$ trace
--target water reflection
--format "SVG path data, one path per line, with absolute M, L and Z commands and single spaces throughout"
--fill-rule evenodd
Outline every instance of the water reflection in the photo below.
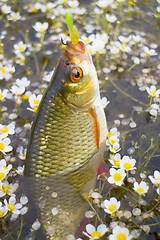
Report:
M 49 177 L 43 178 L 25 177 L 26 189 L 30 189 L 29 193 L 29 197 L 31 205 L 31 208 L 29 212 L 32 216 L 32 210 L 36 211 L 31 219 L 32 223 L 38 218 L 39 222 L 41 223 L 42 227 L 36 234 L 36 239 L 46 239 L 56 239 L 56 240 L 63 239 L 68 239 L 66 238 L 69 234 L 75 236 L 75 235 L 80 224 L 84 217 L 84 213 L 88 208 L 88 204 L 85 199 L 85 194 L 87 194 L 94 189 L 97 175 L 97 171 L 99 163 L 103 155 L 102 153 L 98 153 L 89 161 L 88 161 L 79 168 L 72 171 L 65 175 L 54 175 Z

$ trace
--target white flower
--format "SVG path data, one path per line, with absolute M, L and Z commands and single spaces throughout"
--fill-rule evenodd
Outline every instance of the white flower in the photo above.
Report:
M 114 144 L 109 146 L 109 148 L 110 152 L 114 153 L 118 153 L 116 152 L 120 151 L 120 146 L 119 142 L 115 142 Z
M 133 187 L 134 191 L 135 191 L 140 195 L 144 195 L 146 192 L 147 194 L 147 192 L 149 188 L 146 183 L 147 182 L 141 181 L 140 184 L 137 182 L 134 183 L 134 189 Z
M 8 91 L 7 89 L 3 90 L 3 92 L 0 88 L 0 101 L 4 100 L 7 95 Z
M 124 170 L 125 169 L 119 169 L 117 170 L 113 168 L 110 168 L 110 174 L 111 176 L 107 179 L 109 183 L 114 184 L 120 186 L 122 185 L 124 180 L 126 176 L 126 174 Z
M 126 44 L 131 40 L 131 36 L 127 37 L 120 35 L 119 34 L 118 38 L 121 43 Z
M 3 6 L 2 4 L 1 10 L 3 14 L 7 14 L 11 13 L 11 7 L 5 4 Z
M 101 100 L 101 101 L 103 108 L 107 108 L 105 107 L 111 102 L 109 101 L 108 101 L 106 97 L 103 97 Z
M 118 18 L 114 15 L 107 14 L 105 15 L 108 22 L 112 23 L 116 21 L 117 19 Z
M 20 214 L 23 215 L 27 213 L 28 209 L 28 207 L 24 206 L 26 207 L 21 208 L 20 210 Z
M 159 108 L 159 105 L 157 104 L 151 104 L 151 110 L 150 108 L 149 112 L 152 116 L 157 117 Z
M 120 49 L 116 46 L 112 46 L 111 45 L 110 50 L 113 55 L 118 55 L 120 51 Z
M 133 57 L 135 58 L 132 58 L 135 65 L 141 64 L 140 63 L 140 59 L 137 57 Z
M 12 74 L 10 73 L 12 73 L 16 70 L 13 68 L 12 67 L 12 66 L 5 64 L 0 63 L 0 80 L 4 79 L 9 80 L 11 78 Z
M 25 160 L 26 158 L 27 149 L 23 149 L 23 147 L 21 147 L 19 153 L 19 155 L 18 155 L 21 160 Z
M 154 185 L 160 185 L 160 172 L 157 170 L 155 170 L 154 173 L 154 177 L 150 175 L 148 177 Z
M 133 41 L 137 44 L 138 43 L 142 40 L 140 35 L 132 35 L 132 37 Z
M 15 46 L 13 46 L 15 50 L 15 54 L 18 54 L 24 52 L 26 49 L 27 45 L 25 44 L 21 41 L 16 44 L 13 45 Z
M 24 54 L 20 53 L 17 55 L 16 62 L 16 63 L 20 65 L 24 65 L 25 63 L 25 59 L 26 59 Z
M 20 167 L 22 166 L 19 166 L 16 171 L 18 175 L 23 175 L 24 170 L 24 166 Z
M 22 208 L 22 204 L 20 203 L 16 203 L 16 198 L 13 196 L 10 197 L 8 203 L 6 199 L 4 200 L 4 204 L 5 204 L 8 210 L 9 211 L 13 213 L 14 214 L 19 215 L 20 213 L 20 209 Z
M 7 166 L 5 158 L 4 160 L 3 158 L 0 162 L 0 180 L 3 180 L 7 175 L 11 169 L 12 168 L 12 164 L 10 164 Z M 2 189 L 2 185 L 1 183 L 1 187 Z
M 88 239 L 98 239 L 105 234 L 108 230 L 108 229 L 105 224 L 101 224 L 97 227 L 97 231 L 95 228 L 92 224 L 87 224 L 86 227 L 86 231 L 88 232 L 84 232 L 83 230 L 83 234 L 88 237 L 90 238 Z
M 23 205 L 27 204 L 28 202 L 28 197 L 24 195 L 22 195 L 20 199 L 20 203 Z
M 88 42 L 92 41 L 92 44 L 91 45 L 87 45 L 87 48 L 89 52 L 93 55 L 97 53 L 97 52 L 101 54 L 104 54 L 106 52 L 105 45 L 108 41 L 109 38 L 107 34 L 105 33 L 99 34 L 97 33 L 96 35 L 92 34 L 84 41 L 90 43 Z
M 31 107 L 32 108 L 26 108 L 29 110 L 36 112 L 41 100 L 42 96 L 42 94 L 37 95 L 37 97 L 35 94 L 31 94 L 33 95 L 29 96 L 29 103 Z
M 120 166 L 121 155 L 118 153 L 117 153 L 114 155 L 110 154 L 110 158 L 108 160 L 113 166 L 111 167 L 119 168 Z
M 35 230 L 35 231 L 39 229 L 41 225 L 41 224 L 37 218 L 36 220 L 32 225 L 33 230 Z
M 129 230 L 127 228 L 118 226 L 115 226 L 112 231 L 113 234 L 109 235 L 109 240 L 129 240 L 133 238 L 131 237 L 133 236 L 129 235 Z
M 8 181 L 7 181 L 3 183 L 2 184 L 0 191 L 0 197 L 2 197 L 6 195 L 6 194 L 11 196 L 16 191 L 18 187 L 18 183 L 11 184 L 13 183 L 9 184 Z
M 160 93 L 160 89 L 156 90 L 156 86 L 155 85 L 151 85 L 149 89 L 149 87 L 146 87 L 146 90 L 149 95 L 153 97 L 158 97 Z
M 38 9 L 41 10 L 43 12 L 50 11 L 58 4 L 56 3 L 49 2 L 47 3 L 46 1 L 45 5 L 43 5 L 39 3 L 39 6 L 37 2 L 37 6 L 35 3 L 34 10 L 35 12 L 36 7 L 38 11 Z
M 145 46 L 141 49 L 144 51 L 140 54 L 142 58 L 143 57 L 148 57 L 157 55 L 156 51 L 154 49 L 150 49 L 146 46 Z
M 8 20 L 15 22 L 16 21 L 21 19 L 21 16 L 19 12 L 11 12 L 10 17 L 9 15 Z
M 17 96 L 18 96 L 22 95 L 25 91 L 25 87 L 23 86 L 20 87 L 16 85 L 13 85 L 11 88 L 11 92 L 15 94 Z
M 48 23 L 46 22 L 42 23 L 40 22 L 36 22 L 36 23 L 33 27 L 35 30 L 36 31 L 40 33 L 44 33 L 48 28 Z
M 120 50 L 124 52 L 128 52 L 127 53 L 131 51 L 131 48 L 125 44 L 121 44 L 119 47 Z
M 25 88 L 29 86 L 30 82 L 26 77 L 22 77 L 21 79 L 16 79 L 16 82 L 17 86 L 21 87 L 21 86 L 25 87 Z
M 120 206 L 120 201 L 116 201 L 118 200 L 114 197 L 110 198 L 110 200 L 104 200 L 104 208 L 105 206 L 104 211 L 110 214 L 112 214 L 118 210 Z
M 77 8 L 79 4 L 80 3 L 76 0 L 68 0 L 67 3 L 71 8 Z
M 120 160 L 120 168 L 125 169 L 127 171 L 132 170 L 137 168 L 135 166 L 134 168 L 136 161 L 135 159 L 132 159 L 128 156 L 123 156 L 122 160 Z
M 0 202 L 0 218 L 4 217 L 7 213 L 8 212 L 8 208 L 7 210 L 6 206 L 2 206 L 2 202 Z
M 113 136 L 119 137 L 120 136 L 120 132 L 117 130 L 118 129 L 114 127 L 113 129 L 112 127 L 108 133 L 108 136 L 109 138 Z
M 8 152 L 12 151 L 13 147 L 9 145 L 11 141 L 9 138 L 4 138 L 3 140 L 3 136 L 1 133 L 0 138 L 0 151 L 4 154 Z
M 0 134 L 3 135 L 3 138 L 7 137 L 9 133 L 10 135 L 11 133 L 11 135 L 15 133 L 15 124 L 14 123 L 10 123 L 10 124 L 6 126 L 7 125 L 4 125 L 0 124 Z
M 118 136 L 113 135 L 115 136 L 111 136 L 108 141 L 109 141 L 110 144 L 113 145 L 116 143 L 119 143 L 119 138 L 116 137 Z
M 109 0 L 103 1 L 105 0 L 100 0 L 96 3 L 99 7 L 104 8 L 105 8 L 113 4 L 114 0 Z

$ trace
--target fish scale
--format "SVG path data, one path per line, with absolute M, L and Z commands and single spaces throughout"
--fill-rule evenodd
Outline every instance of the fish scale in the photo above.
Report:
M 34 133 L 32 140 L 32 145 L 30 149 L 30 153 L 32 156 L 32 161 L 30 161 L 30 170 L 29 175 L 40 174 L 44 176 L 48 176 L 52 174 L 56 174 L 67 169 L 71 167 L 73 168 L 73 158 L 74 160 L 74 165 L 82 163 L 92 156 L 95 152 L 95 141 L 93 137 L 94 133 L 93 126 L 93 121 L 90 120 L 91 118 L 90 114 L 80 111 L 73 112 L 73 110 L 67 106 L 60 96 L 58 95 L 54 105 L 53 103 L 49 109 L 48 105 L 48 99 L 44 99 L 43 106 L 41 110 L 41 115 L 46 116 L 45 123 L 41 119 L 37 119 L 36 127 Z M 52 156 L 52 163 L 45 169 L 47 163 Z M 50 126 L 48 129 L 48 121 L 50 121 Z M 61 111 L 58 111 L 59 106 L 61 106 Z M 50 118 L 54 119 L 53 123 L 50 120 Z M 40 172 L 43 167 L 43 173 Z M 74 127 L 74 131 L 72 130 L 72 126 Z M 83 150 L 83 155 L 81 154 Z M 57 170 L 57 165 L 59 166 Z M 72 148 L 69 147 L 72 145 Z M 43 159 L 43 162 L 40 160 Z M 66 116 L 68 116 L 66 120 Z M 57 160 L 61 159 L 61 161 Z M 61 151 L 58 150 L 61 149 Z

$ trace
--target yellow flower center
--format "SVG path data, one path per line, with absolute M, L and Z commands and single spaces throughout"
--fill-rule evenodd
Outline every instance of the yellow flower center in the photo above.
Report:
M 4 133 L 8 132 L 8 128 L 6 127 L 2 127 L 1 129 L 0 127 L 0 132 L 3 133 Z
M 121 45 L 122 50 L 126 49 L 125 48 L 125 46 L 123 45 Z
M 118 150 L 114 147 L 112 148 L 111 149 L 112 152 L 116 152 Z
M 7 73 L 6 72 L 5 68 L 2 66 L 0 69 L 3 74 Z
M 111 144 L 113 145 L 116 141 L 112 139 L 111 141 L 110 139 Z
M 150 91 L 151 95 L 154 96 L 156 95 L 156 92 L 154 91 Z
M 24 47 L 23 46 L 19 46 L 18 50 L 21 51 L 25 50 L 24 49 Z
M 36 113 L 38 106 L 34 106 L 33 109 L 34 113 L 35 111 Z
M 5 176 L 6 175 L 2 172 L 0 172 L 0 180 L 2 180 Z
M 160 178 L 158 177 L 154 180 L 156 180 L 160 181 Z
M 33 100 L 33 102 L 36 106 L 37 105 L 40 103 L 40 100 Z
M 12 188 L 9 186 L 5 186 L 7 187 L 3 187 L 2 191 L 7 194 L 11 192 L 10 191 Z
M 26 154 L 22 154 L 23 157 L 26 158 Z
M 119 167 L 120 167 L 119 160 L 115 160 L 114 162 L 114 166 Z
M 5 96 L 3 94 L 0 94 L 0 99 L 1 99 Z
M 130 170 L 132 166 L 131 165 L 130 163 L 124 163 L 123 166 L 126 170 Z
M 135 2 L 131 0 L 128 2 L 130 5 L 134 5 L 135 3 Z
M 30 98 L 28 96 L 24 95 L 23 95 L 21 99 L 25 101 L 26 101 Z
M 144 192 L 144 188 L 140 187 L 138 189 L 137 187 L 137 191 L 140 195 L 141 194 Z
M 117 209 L 116 205 L 113 204 L 109 206 L 108 209 L 111 213 L 112 212 L 116 210 Z
M 119 181 L 123 178 L 122 177 L 120 173 L 116 173 L 113 178 L 115 181 Z
M 4 216 L 5 212 L 4 211 L 0 211 L 0 217 L 2 218 Z
M 39 31 L 44 31 L 44 28 L 43 27 L 39 27 Z
M 15 209 L 15 205 L 13 204 L 7 204 L 7 207 L 9 211 L 14 211 Z
M 109 139 L 111 136 L 114 136 L 114 134 L 110 132 L 108 134 Z
M 3 166 L 4 169 L 8 169 L 8 167 L 7 166 Z
M 5 145 L 1 142 L 0 143 L 0 150 L 4 150 L 5 149 Z
M 123 233 L 121 233 L 117 235 L 116 240 L 126 240 L 127 238 L 125 234 Z
M 17 16 L 15 15 L 16 16 L 12 16 L 12 20 L 17 20 Z
M 46 7 L 46 11 L 50 11 L 51 9 L 51 7 L 50 9 L 47 5 Z
M 102 236 L 100 232 L 98 231 L 94 231 L 96 232 L 91 233 L 91 238 L 95 237 L 99 237 L 100 238 Z
M 86 43 L 90 43 L 91 41 L 89 38 L 83 41 Z
M 146 52 L 146 56 L 149 57 L 150 56 L 149 52 Z

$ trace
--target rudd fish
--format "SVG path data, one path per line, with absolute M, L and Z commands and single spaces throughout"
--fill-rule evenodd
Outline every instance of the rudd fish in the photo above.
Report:
M 78 227 L 83 218 L 88 206 L 83 195 L 94 188 L 99 164 L 103 157 L 105 149 L 105 141 L 107 133 L 107 126 L 104 111 L 101 103 L 97 75 L 90 55 L 86 48 L 85 44 L 79 40 L 77 29 L 73 25 L 70 17 L 66 13 L 66 18 L 69 28 L 71 40 L 66 42 L 66 46 L 63 54 L 60 59 L 49 85 L 43 97 L 36 114 L 33 125 L 29 144 L 27 152 L 25 171 L 29 192 L 37 213 L 37 217 L 42 226 L 42 230 L 41 234 L 45 236 L 37 235 L 36 239 L 46 239 L 53 240 L 74 239 Z

